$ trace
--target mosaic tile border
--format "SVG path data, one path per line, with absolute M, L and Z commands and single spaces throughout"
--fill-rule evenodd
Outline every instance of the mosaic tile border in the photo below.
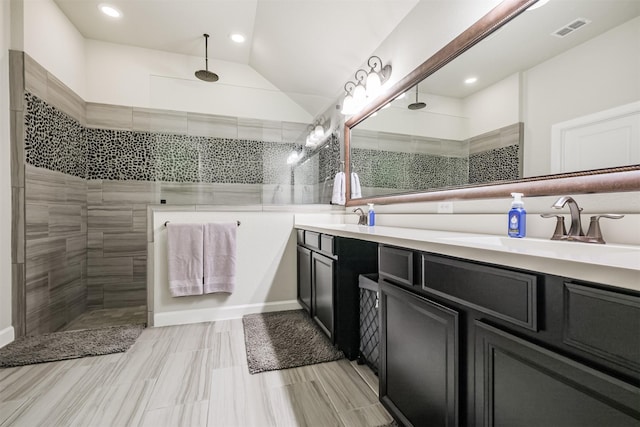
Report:
M 292 167 L 286 163 L 288 155 L 297 148 L 297 144 L 252 140 L 195 136 L 180 134 L 92 128 L 85 127 L 75 120 L 31 93 L 26 92 L 25 137 L 26 162 L 31 165 L 88 179 L 177 182 L 186 183 L 257 184 L 292 184 Z M 337 144 L 339 156 L 339 141 L 330 144 L 332 149 L 320 155 L 333 156 Z

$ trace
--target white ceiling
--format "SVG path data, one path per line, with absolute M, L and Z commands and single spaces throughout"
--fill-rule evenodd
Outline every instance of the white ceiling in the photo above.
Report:
M 418 2 L 417 0 L 124 0 L 55 0 L 58 6 L 85 38 L 195 56 L 205 57 L 203 33 L 209 33 L 209 58 L 249 65 L 313 115 L 318 114 L 319 99 L 327 107 L 341 93 L 343 85 Z M 123 17 L 117 20 L 107 18 L 97 10 L 100 3 L 111 3 L 123 12 Z M 235 32 L 243 33 L 248 40 L 240 46 L 229 39 L 229 35 Z

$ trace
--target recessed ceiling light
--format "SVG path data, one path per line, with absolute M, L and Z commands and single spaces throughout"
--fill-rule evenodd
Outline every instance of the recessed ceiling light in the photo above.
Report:
M 106 15 L 112 18 L 120 18 L 122 15 L 121 11 L 115 7 L 111 5 L 105 4 L 100 4 L 98 7 L 101 12 Z
M 239 33 L 235 33 L 230 35 L 231 40 L 237 43 L 243 43 L 245 40 L 245 36 Z
M 469 85 L 474 83 L 477 82 L 477 77 L 470 77 L 466 79 L 465 78 L 464 83 Z

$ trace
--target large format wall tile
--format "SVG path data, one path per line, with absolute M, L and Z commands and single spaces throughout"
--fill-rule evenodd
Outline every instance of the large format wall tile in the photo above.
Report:
M 27 165 L 26 170 L 26 266 L 25 291 L 26 333 L 45 333 L 57 330 L 86 309 L 86 278 L 87 239 L 86 216 L 82 216 L 86 208 L 86 184 L 83 179 L 69 176 L 62 173 Z

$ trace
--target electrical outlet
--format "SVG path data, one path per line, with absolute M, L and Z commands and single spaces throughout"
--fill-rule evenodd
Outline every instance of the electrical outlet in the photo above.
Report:
M 437 212 L 440 213 L 453 213 L 453 203 L 451 202 L 440 202 L 438 203 Z

